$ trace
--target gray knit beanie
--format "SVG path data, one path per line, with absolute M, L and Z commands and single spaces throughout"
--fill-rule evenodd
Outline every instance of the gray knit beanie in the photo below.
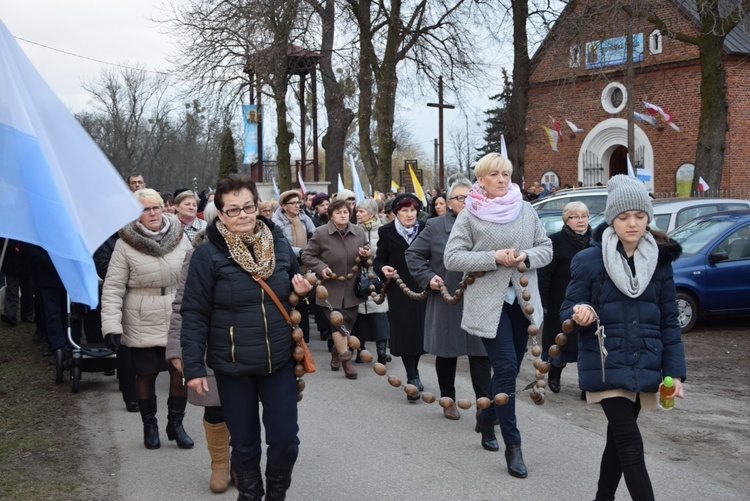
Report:
M 608 225 L 611 225 L 615 217 L 621 213 L 633 210 L 645 212 L 648 216 L 649 223 L 653 218 L 653 207 L 648 193 L 643 182 L 636 178 L 631 176 L 621 175 L 614 175 L 607 183 L 608 194 L 605 211 L 605 219 Z

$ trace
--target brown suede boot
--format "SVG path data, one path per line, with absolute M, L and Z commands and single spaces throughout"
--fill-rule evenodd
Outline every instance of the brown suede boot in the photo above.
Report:
M 230 460 L 230 446 L 229 442 L 230 436 L 226 423 L 211 424 L 204 420 L 203 423 L 205 431 L 207 446 L 211 459 L 211 468 L 212 472 L 210 480 L 210 488 L 213 493 L 222 493 L 226 491 L 228 487 L 229 468 Z

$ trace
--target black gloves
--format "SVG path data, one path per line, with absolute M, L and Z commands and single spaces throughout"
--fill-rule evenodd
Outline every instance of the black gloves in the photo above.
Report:
M 115 334 L 111 333 L 104 336 L 104 340 L 105 346 L 113 352 L 117 352 L 120 346 L 121 342 L 121 334 Z

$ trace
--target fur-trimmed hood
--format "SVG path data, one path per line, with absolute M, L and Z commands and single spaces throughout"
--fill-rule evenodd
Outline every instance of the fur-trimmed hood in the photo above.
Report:
M 168 221 L 170 225 L 166 233 L 160 241 L 156 241 L 143 234 L 137 224 L 137 220 L 130 223 L 123 227 L 119 232 L 120 237 L 131 246 L 138 251 L 144 254 L 155 257 L 162 257 L 171 252 L 177 247 L 183 236 L 183 227 L 175 215 L 168 214 L 163 214 L 163 217 Z
M 682 248 L 680 244 L 668 237 L 666 233 L 658 230 L 653 230 L 649 228 L 648 231 L 652 234 L 657 244 L 659 250 L 658 265 L 674 262 L 679 258 L 682 252 Z M 603 234 L 605 230 L 610 226 L 606 223 L 603 223 L 592 230 L 591 246 L 601 247 Z

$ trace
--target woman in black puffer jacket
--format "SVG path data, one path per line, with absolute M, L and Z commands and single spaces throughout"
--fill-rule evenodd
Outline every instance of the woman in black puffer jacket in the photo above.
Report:
M 203 396 L 207 390 L 206 365 L 214 370 L 225 419 L 231 435 L 232 463 L 241 499 L 259 499 L 265 494 L 260 470 L 261 448 L 259 402 L 262 406 L 267 445 L 266 489 L 269 499 L 283 499 L 291 481 L 291 473 L 298 454 L 297 391 L 292 352 L 294 345 L 289 326 L 273 301 L 253 276 L 263 278 L 288 310 L 287 299 L 292 289 L 299 295 L 306 296 L 313 288 L 299 273 L 299 267 L 290 245 L 279 228 L 264 217 L 256 217 L 257 191 L 254 183 L 246 176 L 232 175 L 218 183 L 215 198 L 219 218 L 206 229 L 207 243 L 195 249 L 190 264 L 181 310 L 183 320 L 181 338 L 184 376 L 188 385 Z

